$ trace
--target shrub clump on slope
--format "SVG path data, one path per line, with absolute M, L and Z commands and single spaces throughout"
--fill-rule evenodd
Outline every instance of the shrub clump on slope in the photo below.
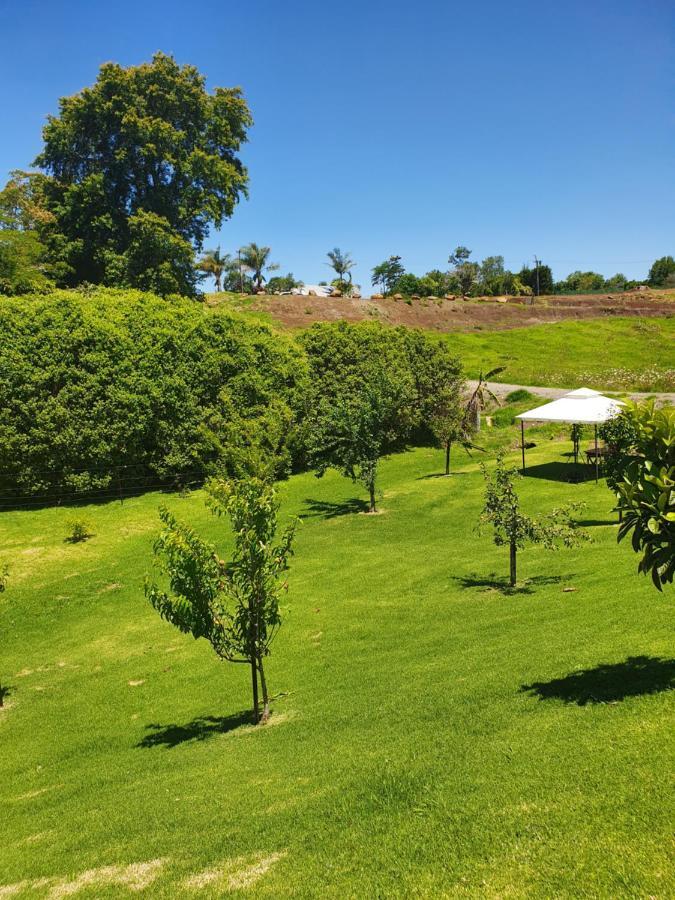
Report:
M 267 444 L 288 463 L 294 413 L 305 372 L 304 356 L 290 340 L 232 314 L 209 311 L 189 300 L 167 300 L 133 290 L 91 289 L 21 297 L 0 304 L 0 497 L 28 494 L 50 496 L 79 492 L 127 490 L 158 482 L 179 483 L 223 467 L 235 467 L 249 442 Z

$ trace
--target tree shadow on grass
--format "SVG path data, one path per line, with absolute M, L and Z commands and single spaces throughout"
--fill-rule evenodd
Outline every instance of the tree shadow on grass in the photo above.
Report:
M 611 519 L 596 519 L 578 520 L 575 524 L 580 527 L 589 527 L 612 526 L 618 526 L 619 522 L 618 517 Z
M 4 703 L 4 702 L 12 693 L 12 688 L 7 685 L 0 685 L 0 708 Z
M 509 579 L 505 576 L 497 576 L 494 572 L 487 576 L 480 576 L 474 573 L 464 576 L 454 576 L 453 579 L 464 589 L 478 588 L 497 591 L 506 595 L 525 594 L 533 594 L 534 587 L 560 583 L 572 579 L 573 575 L 534 576 L 523 581 L 512 587 L 509 583 Z
M 524 473 L 524 477 L 569 483 L 581 483 L 595 480 L 595 468 L 580 463 L 576 466 L 571 462 L 553 462 L 529 466 L 526 461 L 526 467 Z M 602 470 L 599 475 L 602 477 Z
M 451 478 L 459 476 L 463 476 L 471 474 L 467 472 L 463 472 L 451 471 L 447 476 L 445 472 L 434 473 L 418 476 L 416 480 L 423 480 L 443 478 Z
M 592 704 L 617 702 L 629 697 L 657 693 L 675 688 L 675 660 L 642 655 L 628 658 L 620 663 L 602 664 L 545 682 L 535 682 L 529 685 L 522 685 L 520 690 L 538 696 L 541 701 L 555 699 L 581 706 Z
M 181 744 L 192 741 L 202 741 L 220 734 L 224 734 L 234 730 L 244 725 L 254 725 L 252 711 L 243 711 L 233 715 L 220 717 L 214 716 L 206 716 L 198 717 L 183 725 L 175 724 L 161 725 L 153 722 L 145 727 L 149 733 L 136 745 L 143 748 L 151 748 L 163 745 L 169 748 L 173 748 Z
M 310 499 L 305 500 L 307 511 L 301 513 L 300 518 L 310 518 L 314 517 L 326 519 L 347 515 L 367 512 L 369 508 L 369 504 L 364 500 L 357 498 L 353 498 L 340 502 L 321 501 Z

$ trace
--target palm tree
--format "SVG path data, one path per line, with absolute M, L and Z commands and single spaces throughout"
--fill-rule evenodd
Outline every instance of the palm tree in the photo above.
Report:
M 221 254 L 219 247 L 214 250 L 208 250 L 200 259 L 197 265 L 200 270 L 214 277 L 216 290 L 218 293 L 221 289 L 221 279 L 225 271 L 231 269 L 233 265 L 233 260 L 230 254 Z
M 350 253 L 344 253 L 337 247 L 327 253 L 329 260 L 328 264 L 336 273 L 340 282 L 344 283 L 345 277 L 349 277 L 349 285 L 351 286 L 352 280 L 351 269 L 355 267 L 356 263 L 351 258 Z
M 261 292 L 263 283 L 266 279 L 263 273 L 273 271 L 279 269 L 279 264 L 267 262 L 271 251 L 270 247 L 259 246 L 253 242 L 241 249 L 241 263 L 251 274 L 253 278 L 255 292 Z

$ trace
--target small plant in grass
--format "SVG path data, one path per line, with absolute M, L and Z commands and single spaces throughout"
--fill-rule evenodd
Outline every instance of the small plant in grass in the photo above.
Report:
M 556 549 L 560 546 L 573 547 L 589 537 L 577 528 L 571 518 L 572 513 L 583 508 L 583 504 L 578 502 L 568 504 L 553 510 L 541 520 L 533 519 L 520 511 L 519 499 L 514 487 L 514 481 L 521 476 L 517 470 L 505 465 L 503 455 L 499 453 L 494 471 L 490 473 L 486 466 L 481 465 L 486 483 L 485 502 L 479 523 L 492 525 L 495 545 L 499 546 L 508 545 L 510 553 L 510 586 L 515 587 L 517 579 L 517 551 L 524 548 L 527 542 L 541 544 L 548 549 Z
M 83 519 L 77 518 L 73 518 L 68 521 L 67 526 L 67 533 L 64 541 L 71 543 L 78 543 L 86 541 L 93 536 L 90 523 Z
M 527 390 L 523 388 L 519 388 L 506 395 L 506 403 L 519 403 L 533 399 L 533 395 Z
M 219 558 L 213 545 L 202 540 L 192 528 L 179 522 L 164 508 L 159 511 L 164 528 L 153 546 L 160 568 L 169 576 L 170 592 L 164 591 L 146 578 L 145 595 L 159 614 L 181 631 L 209 641 L 220 659 L 248 664 L 251 670 L 254 722 L 265 722 L 269 716 L 269 696 L 264 669 L 264 659 L 281 624 L 279 598 L 286 585 L 281 576 L 287 570 L 295 529 L 295 522 L 285 528 L 276 545 L 278 502 L 274 486 L 258 477 L 247 477 L 237 481 L 214 480 L 207 485 L 208 504 L 215 515 L 228 515 L 234 534 L 234 551 L 230 563 Z M 263 710 L 260 716 L 259 685 L 262 692 Z

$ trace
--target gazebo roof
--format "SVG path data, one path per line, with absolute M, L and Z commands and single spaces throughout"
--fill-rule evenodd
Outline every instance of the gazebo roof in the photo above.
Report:
M 556 400 L 520 414 L 515 418 L 524 421 L 559 422 L 574 424 L 601 424 L 618 414 L 622 405 L 622 401 L 609 398 L 596 391 L 586 388 L 582 388 L 571 392 Z

